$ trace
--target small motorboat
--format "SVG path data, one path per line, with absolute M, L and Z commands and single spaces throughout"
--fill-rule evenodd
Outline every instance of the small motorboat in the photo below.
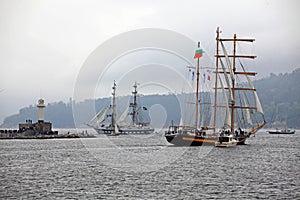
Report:
M 270 133 L 268 134 L 294 134 L 295 132 L 295 130 L 288 129 L 284 129 L 280 130 L 276 129 L 277 130 L 268 131 L 266 131 Z
M 219 136 L 217 141 L 215 142 L 215 146 L 218 147 L 232 147 L 237 145 L 238 141 L 239 140 L 237 140 L 232 136 L 234 135 L 229 134 L 231 135 L 221 135 Z

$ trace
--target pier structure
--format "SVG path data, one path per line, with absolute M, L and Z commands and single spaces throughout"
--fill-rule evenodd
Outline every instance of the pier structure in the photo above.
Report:
M 36 123 L 32 123 L 32 120 L 26 120 L 26 123 L 20 123 L 19 126 L 19 132 L 21 133 L 23 132 L 27 134 L 27 135 L 46 134 L 56 134 L 58 133 L 54 131 L 53 133 L 52 128 L 52 123 L 50 122 L 45 122 L 44 119 L 44 108 L 46 107 L 43 99 L 39 99 L 38 102 L 37 106 L 38 110 L 38 120 Z
M 27 119 L 24 123 L 19 123 L 19 129 L 3 129 L 5 130 L 0 129 L 0 140 L 3 139 L 43 139 L 64 138 L 83 138 L 81 137 L 87 138 L 96 137 L 92 134 L 88 134 L 87 131 L 83 132 L 80 134 L 72 133 L 62 134 L 58 134 L 58 131 L 53 131 L 52 128 L 52 124 L 53 123 L 44 121 L 44 108 L 46 107 L 43 99 L 39 99 L 37 104 L 38 112 L 38 121 L 34 123 L 33 123 L 31 119 Z

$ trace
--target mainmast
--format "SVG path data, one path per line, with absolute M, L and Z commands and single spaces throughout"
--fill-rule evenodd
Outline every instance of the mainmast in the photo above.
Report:
M 197 58 L 196 77 L 196 98 L 195 102 L 196 106 L 196 111 L 195 126 L 196 130 L 198 127 L 198 117 L 199 107 L 198 109 L 199 105 L 199 74 L 200 76 L 199 67 L 199 57 Z M 198 42 L 198 50 L 200 47 L 200 42 Z
M 137 84 L 135 81 L 135 84 L 133 86 L 134 90 L 132 91 L 133 97 L 133 103 L 129 103 L 131 104 L 128 106 L 132 107 L 132 112 L 129 114 L 132 115 L 132 122 L 134 126 L 137 122 L 137 92 L 138 94 L 137 89 Z
M 236 79 L 232 78 L 232 86 L 231 90 L 232 94 L 231 109 L 231 131 L 232 133 L 234 132 L 234 128 L 235 112 L 235 80 Z M 233 67 L 232 65 L 233 74 L 235 74 L 236 70 L 236 65 L 235 67 L 236 63 L 236 34 L 234 34 L 233 43 L 234 41 L 233 56 Z
M 236 69 L 236 58 L 248 58 L 253 59 L 257 56 L 247 55 L 237 55 L 236 52 L 236 46 L 237 42 L 252 42 L 256 40 L 254 39 L 238 39 L 235 33 L 233 37 L 234 38 L 222 38 L 218 37 L 220 32 L 218 27 L 217 29 L 217 36 L 216 40 L 217 40 L 216 61 L 216 75 L 215 94 L 214 126 L 217 126 L 216 125 L 216 110 L 217 104 L 216 106 L 217 97 L 216 99 L 217 91 L 218 87 L 217 86 L 218 73 L 230 73 L 231 75 L 231 84 L 230 88 L 231 94 L 231 101 L 230 105 L 231 109 L 231 124 L 230 126 L 231 132 L 234 132 L 235 118 L 235 110 L 236 108 L 247 109 L 255 109 L 251 107 L 241 106 L 236 106 L 235 97 L 235 91 L 240 90 L 255 90 L 252 88 L 237 88 L 236 86 L 235 79 L 235 75 L 251 75 L 253 76 L 257 74 L 254 72 L 249 72 L 243 71 L 237 72 Z M 229 60 L 227 63 L 230 70 L 230 72 L 218 71 L 218 59 L 224 58 L 225 57 L 228 61 L 231 57 L 232 59 L 232 66 Z M 228 56 L 224 49 L 223 41 L 226 41 L 233 42 L 233 54 Z M 219 44 L 220 42 L 223 48 L 223 55 L 220 55 L 218 51 L 219 51 Z
M 213 129 L 213 133 L 216 133 L 216 124 L 217 108 L 217 98 L 218 82 L 218 67 L 219 63 L 218 65 L 219 57 L 219 36 L 220 30 L 219 32 L 219 27 L 217 27 L 217 29 L 216 34 L 217 32 L 216 43 L 216 71 L 215 86 L 214 103 L 214 116 Z

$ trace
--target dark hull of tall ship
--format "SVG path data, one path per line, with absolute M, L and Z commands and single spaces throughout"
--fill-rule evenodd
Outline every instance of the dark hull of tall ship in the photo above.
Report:
M 176 146 L 201 146 L 210 145 L 214 145 L 217 140 L 217 137 L 213 136 L 209 137 L 210 136 L 193 136 L 185 134 L 165 134 L 165 137 L 168 142 Z
M 235 138 L 238 142 L 237 141 L 237 145 L 244 145 L 247 143 L 245 143 L 247 138 L 249 138 L 247 136 L 243 135 L 238 135 L 240 136 L 236 136 Z
M 218 139 L 218 137 L 216 136 L 194 136 L 183 134 L 165 134 L 165 137 L 168 142 L 176 146 L 206 146 L 215 145 L 215 143 Z M 237 146 L 238 145 L 245 145 L 245 142 L 247 138 L 246 136 L 239 136 L 235 138 L 238 140 Z
M 139 128 L 133 127 L 135 128 L 128 128 L 120 129 L 118 130 L 118 134 L 123 135 L 128 135 L 126 134 L 132 135 L 137 134 L 135 135 L 144 134 L 150 134 L 154 133 L 154 129 L 152 128 Z M 108 135 L 115 134 L 115 129 L 113 128 L 94 128 L 97 132 L 99 134 L 103 134 Z

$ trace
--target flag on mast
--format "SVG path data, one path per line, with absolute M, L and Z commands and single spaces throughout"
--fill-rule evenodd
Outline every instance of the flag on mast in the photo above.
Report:
M 194 59 L 197 58 L 199 58 L 203 56 L 201 55 L 205 52 L 201 49 L 199 49 L 195 51 Z

